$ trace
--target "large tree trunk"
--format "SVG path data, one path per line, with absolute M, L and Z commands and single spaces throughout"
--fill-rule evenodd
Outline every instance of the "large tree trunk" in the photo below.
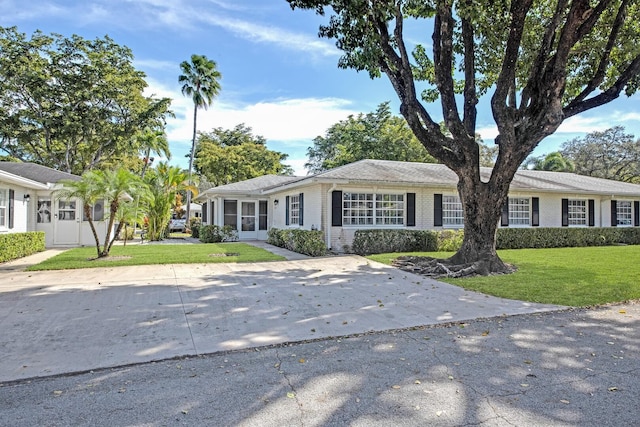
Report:
M 458 191 L 463 206 L 464 218 L 464 237 L 462 245 L 456 254 L 447 260 L 457 271 L 470 268 L 469 272 L 477 274 L 504 273 L 512 271 L 499 257 L 496 252 L 496 233 L 503 206 L 508 197 L 508 185 L 497 185 L 492 182 L 482 182 L 477 167 L 475 171 L 460 171 L 459 176 Z

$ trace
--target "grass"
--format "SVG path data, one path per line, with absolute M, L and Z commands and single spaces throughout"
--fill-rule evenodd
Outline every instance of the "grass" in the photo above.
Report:
M 500 297 L 525 301 L 573 306 L 589 306 L 640 299 L 640 246 L 615 246 L 609 247 L 503 250 L 497 252 L 505 262 L 518 266 L 518 271 L 512 274 L 458 279 L 442 279 L 442 281 L 460 286 L 464 288 Z M 388 264 L 402 253 L 372 255 L 367 258 Z M 452 253 L 413 253 L 410 255 L 420 255 L 444 258 Z
M 71 249 L 33 266 L 29 267 L 27 271 L 73 269 L 103 267 L 163 264 L 173 264 L 243 262 L 277 261 L 286 259 L 254 246 L 242 243 L 223 243 L 219 244 L 195 244 L 191 245 L 179 244 L 154 244 L 118 246 L 113 246 L 110 252 L 110 257 L 105 259 L 96 259 L 96 247 L 87 247 Z

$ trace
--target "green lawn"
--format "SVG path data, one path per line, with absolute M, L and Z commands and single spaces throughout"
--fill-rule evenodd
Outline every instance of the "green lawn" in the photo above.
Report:
M 119 246 L 113 246 L 110 252 L 110 257 L 105 259 L 96 259 L 96 247 L 87 247 L 71 249 L 39 264 L 28 268 L 29 271 L 71 269 L 102 267 L 146 265 L 155 264 L 222 263 L 227 262 L 255 262 L 284 260 L 285 258 L 271 253 L 265 250 L 243 243 L 223 243 L 219 244 L 152 244 Z
M 501 258 L 506 262 L 517 266 L 518 271 L 514 274 L 460 279 L 441 279 L 442 281 L 480 292 L 501 297 L 533 302 L 557 304 L 571 306 L 586 306 L 640 299 L 640 246 L 614 246 L 607 247 L 504 250 L 498 252 Z M 373 260 L 388 264 L 398 256 L 408 254 L 381 254 L 367 257 Z M 451 255 L 446 253 L 413 253 L 410 255 L 422 255 L 442 258 Z

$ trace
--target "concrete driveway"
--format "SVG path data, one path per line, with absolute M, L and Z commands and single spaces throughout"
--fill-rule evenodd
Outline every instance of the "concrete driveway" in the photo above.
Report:
M 170 265 L 39 272 L 0 271 L 0 327 L 3 332 L 0 338 L 0 382 L 158 360 L 180 356 L 197 355 L 277 344 L 489 317 L 556 310 L 560 307 L 494 298 L 405 272 L 356 256 L 342 256 L 270 263 Z

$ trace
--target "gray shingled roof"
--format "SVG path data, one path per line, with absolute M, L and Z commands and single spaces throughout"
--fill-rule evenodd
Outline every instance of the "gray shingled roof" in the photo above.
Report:
M 266 175 L 242 181 L 215 187 L 207 190 L 201 193 L 198 198 L 205 195 L 222 194 L 259 194 L 263 191 L 271 188 L 290 183 L 295 181 L 304 179 L 305 177 L 272 175 Z
M 73 180 L 80 180 L 79 176 L 71 174 L 33 163 L 0 162 L 0 170 L 37 182 L 45 184 L 50 183 L 56 183 L 64 179 Z
M 442 164 L 388 161 L 384 160 L 362 160 L 315 175 L 307 179 L 336 180 L 345 180 L 356 183 L 402 184 L 417 185 L 429 185 L 455 188 L 458 179 L 454 172 Z M 640 196 L 640 185 L 579 175 L 571 173 L 524 170 L 518 170 L 511 184 L 511 190 L 521 190 L 547 192 L 570 193 L 584 193 L 608 195 L 627 195 Z M 491 172 L 491 168 L 482 168 L 481 173 L 487 180 Z

